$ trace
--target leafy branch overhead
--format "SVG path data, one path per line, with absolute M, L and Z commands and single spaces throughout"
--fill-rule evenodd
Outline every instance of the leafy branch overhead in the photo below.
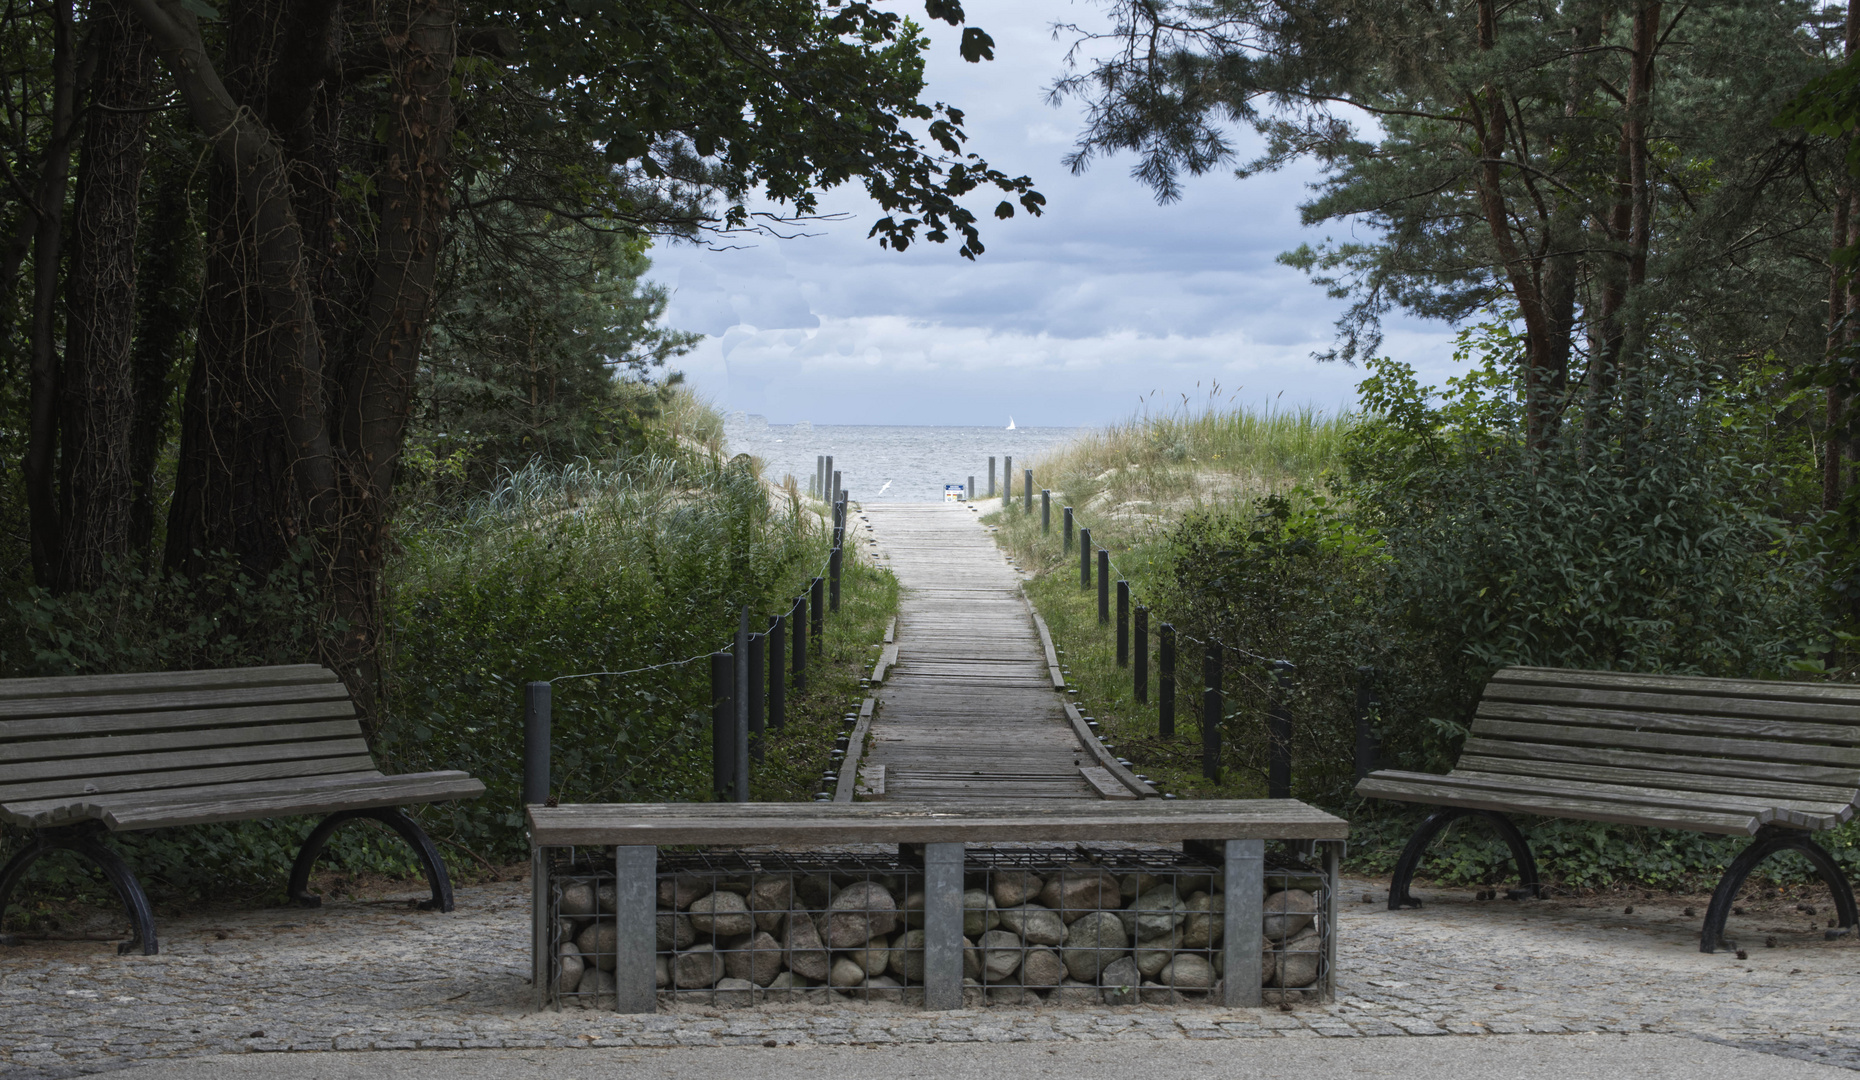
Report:
M 817 3 L 812 0 L 709 4 L 690 0 L 595 5 L 559 2 L 505 14 L 524 42 L 521 60 L 507 77 L 547 89 L 548 104 L 577 140 L 600 147 L 611 169 L 597 193 L 615 220 L 673 232 L 751 226 L 750 198 L 758 194 L 803 216 L 817 212 L 819 192 L 857 180 L 886 213 L 869 231 L 886 247 L 902 250 L 919 239 L 942 243 L 959 234 L 964 257 L 984 251 L 975 215 L 959 201 L 979 188 L 992 187 L 1011 195 L 1023 210 L 1037 215 L 1045 203 L 1028 176 L 1009 176 L 965 148 L 964 114 L 956 107 L 921 101 L 927 40 L 918 24 L 865 3 Z M 715 216 L 698 204 L 668 216 L 655 209 L 678 201 L 642 195 L 642 189 L 660 196 L 682 191 L 717 192 L 728 204 Z M 993 39 L 976 27 L 965 27 L 960 50 L 973 63 L 992 57 Z M 965 16 L 959 4 L 930 0 L 927 14 L 957 26 Z

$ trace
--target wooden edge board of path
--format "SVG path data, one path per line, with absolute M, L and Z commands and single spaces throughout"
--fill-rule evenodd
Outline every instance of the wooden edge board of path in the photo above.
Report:
M 1295 800 L 1139 800 L 1123 801 L 1030 799 L 993 801 L 982 807 L 945 803 L 765 803 L 587 804 L 527 807 L 532 843 L 538 847 L 684 845 L 731 846 L 836 843 L 982 843 L 1023 842 L 1031 838 L 1052 842 L 1121 841 L 1171 843 L 1192 840 L 1261 839 L 1346 840 L 1349 827 L 1345 820 Z

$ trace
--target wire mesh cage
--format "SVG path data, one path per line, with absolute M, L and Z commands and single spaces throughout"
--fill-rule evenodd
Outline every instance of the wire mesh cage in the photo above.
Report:
M 664 851 L 657 857 L 654 980 L 661 1004 L 832 1003 L 851 1000 L 923 1005 L 926 949 L 924 871 L 907 854 L 838 850 L 806 852 Z M 1216 1002 L 1225 970 L 1225 890 L 1221 868 L 1181 850 L 1071 847 L 1045 848 L 972 847 L 964 854 L 961 934 L 964 1005 L 1001 1004 L 1111 1005 Z M 599 849 L 552 849 L 548 880 L 548 1003 L 558 1006 L 613 1009 L 618 942 L 613 861 Z M 1267 1004 L 1316 999 L 1331 985 L 1331 879 L 1313 860 L 1291 845 L 1267 855 L 1260 971 Z

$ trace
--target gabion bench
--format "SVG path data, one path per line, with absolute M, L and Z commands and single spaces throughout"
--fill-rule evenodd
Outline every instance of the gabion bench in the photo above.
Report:
M 640 1013 L 667 1003 L 738 1004 L 875 1000 L 946 1010 L 992 1002 L 1094 1005 L 1204 1001 L 1236 1007 L 1330 998 L 1334 979 L 1337 873 L 1348 822 L 1293 800 L 1134 802 L 1030 800 L 972 808 L 903 804 L 635 804 L 529 807 L 534 892 L 533 969 L 537 1008 L 575 1006 Z

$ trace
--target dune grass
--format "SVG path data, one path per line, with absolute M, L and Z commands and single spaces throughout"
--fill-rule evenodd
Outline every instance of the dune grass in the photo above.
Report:
M 1037 486 L 1051 489 L 1085 516 L 1107 525 L 1113 521 L 1148 527 L 1169 524 L 1192 505 L 1251 498 L 1313 480 L 1340 463 L 1353 413 L 1328 413 L 1314 408 L 1278 409 L 1222 408 L 1212 404 L 1197 410 L 1186 406 L 1168 413 L 1147 412 L 1084 435 L 1032 462 Z

